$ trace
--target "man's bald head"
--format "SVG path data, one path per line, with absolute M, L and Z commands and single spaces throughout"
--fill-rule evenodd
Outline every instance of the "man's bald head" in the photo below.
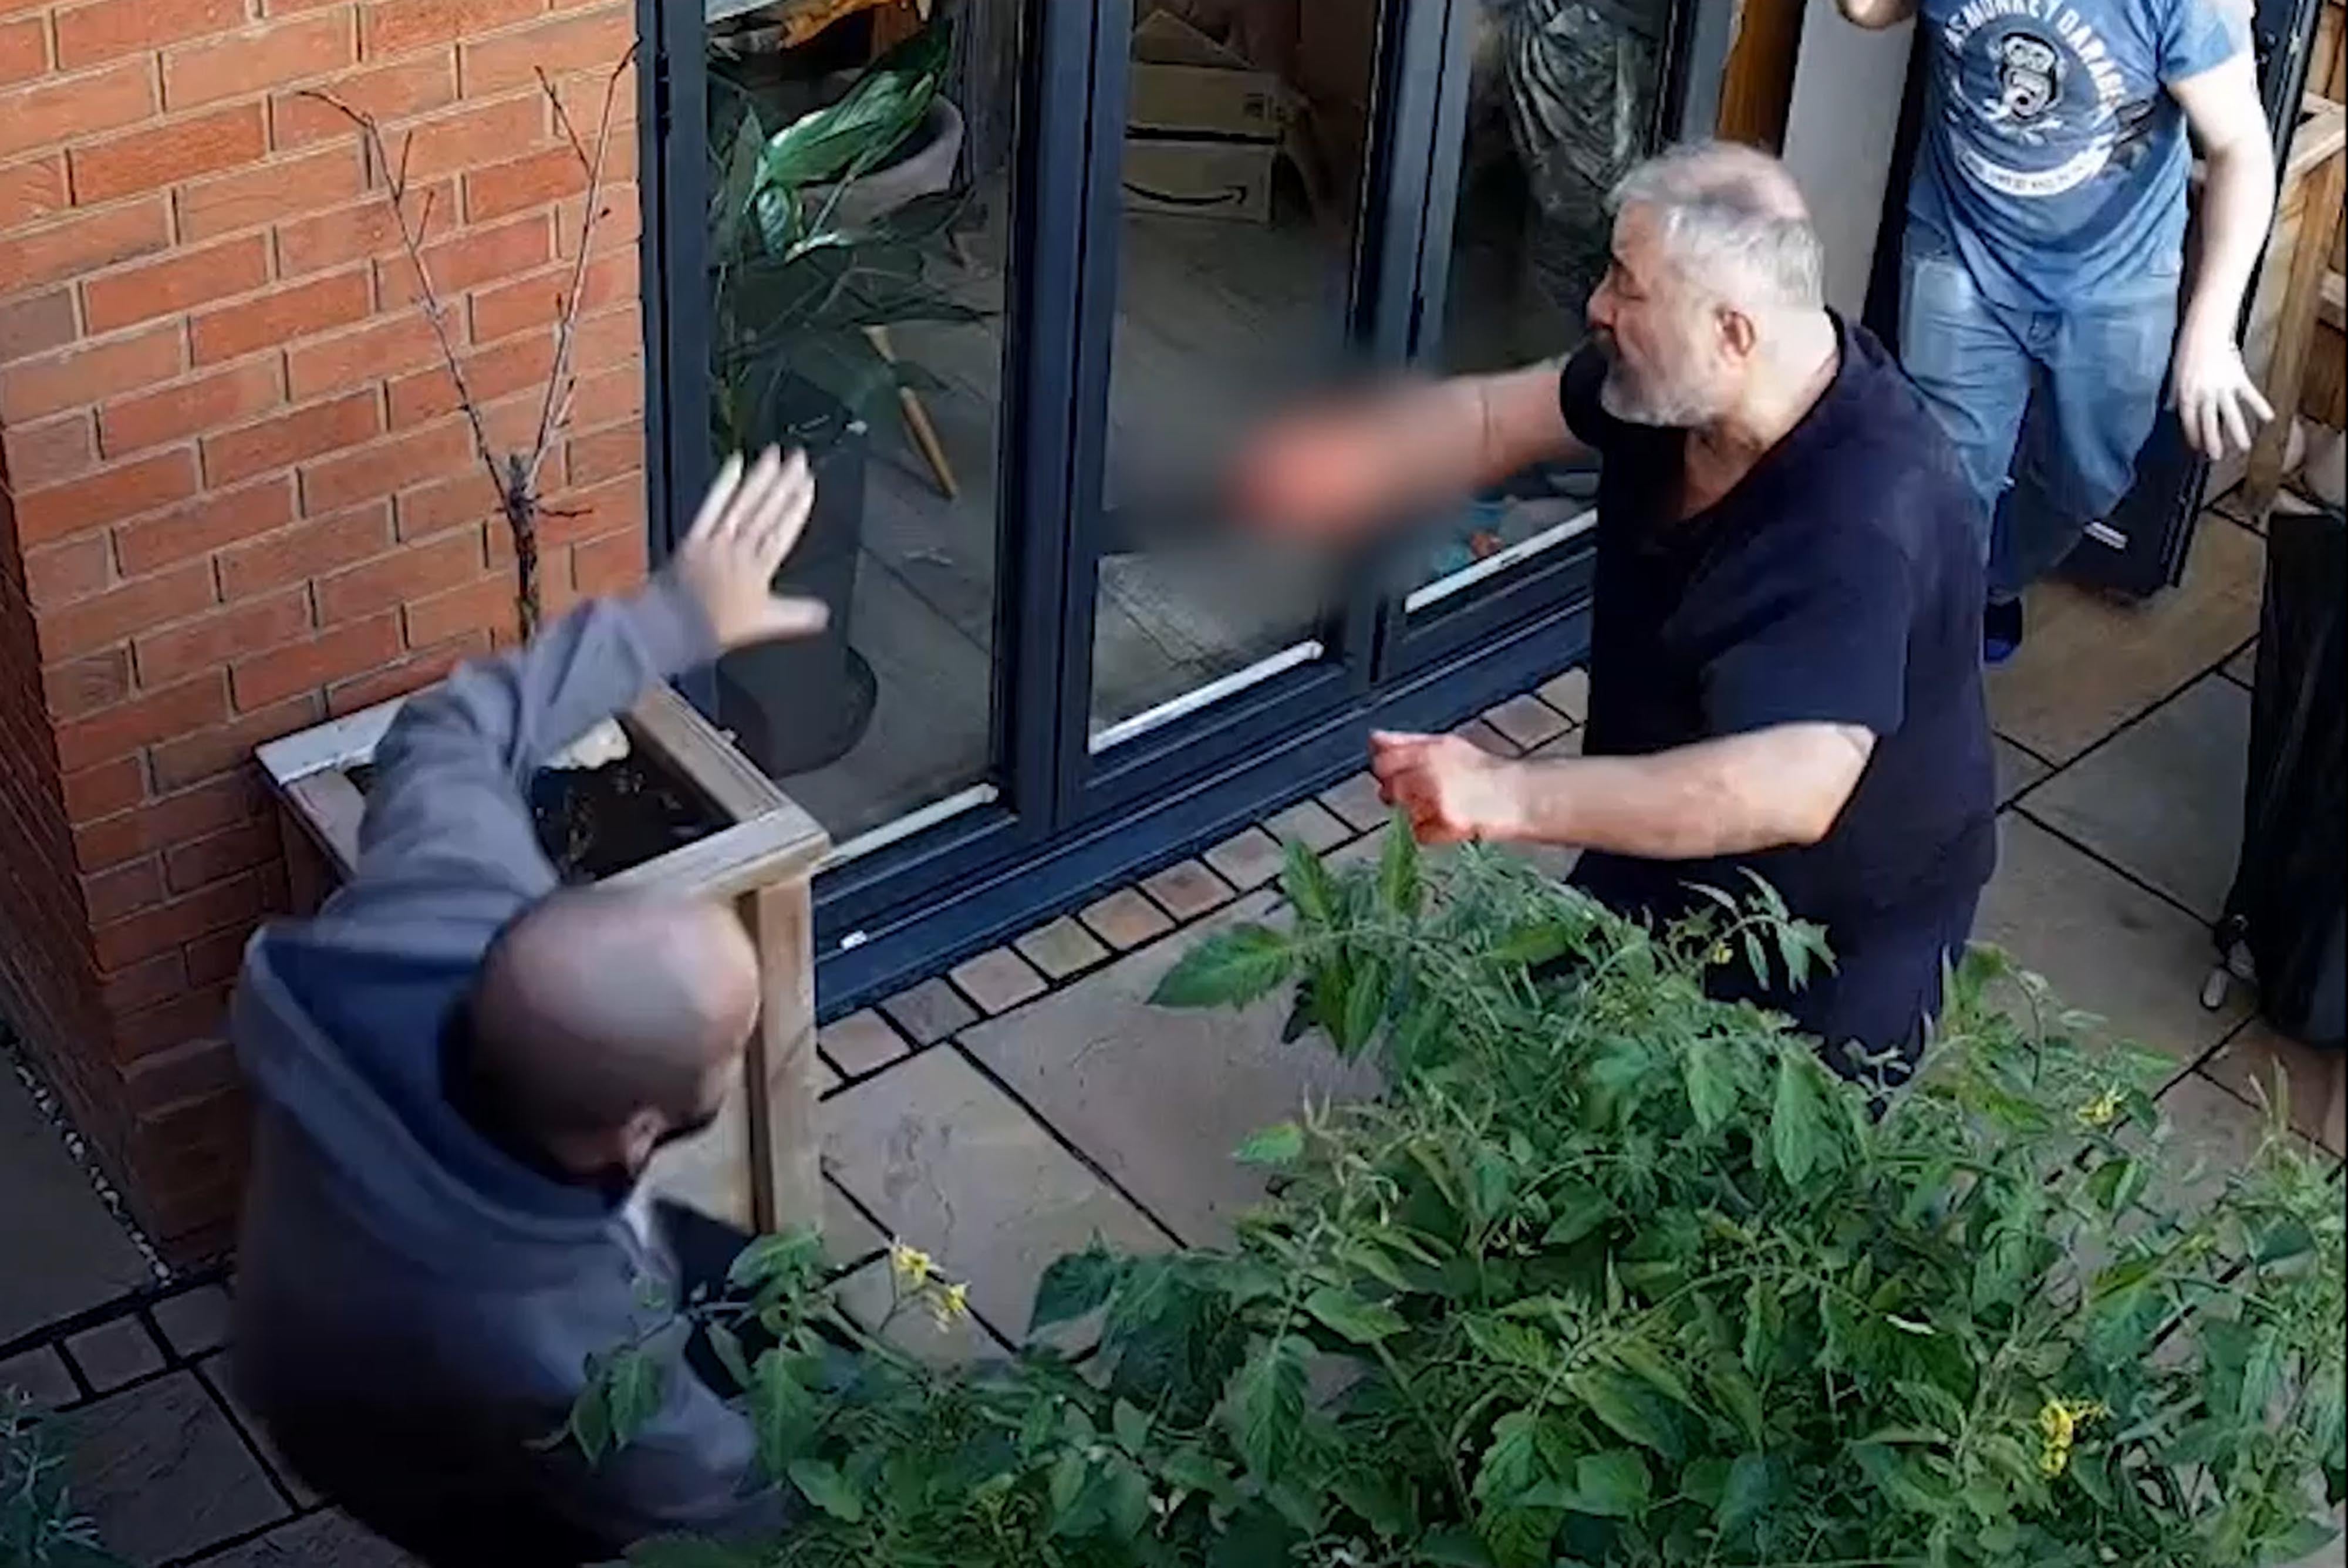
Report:
M 757 949 L 733 913 L 715 903 L 611 890 L 583 888 L 552 894 L 510 926 L 485 956 L 472 998 L 473 1070 L 482 1086 L 495 1094 L 515 1127 L 571 1164 L 623 1164 L 639 1169 L 651 1140 L 706 1119 L 727 1073 L 739 1057 L 758 1014 L 760 994 Z M 626 1132 L 624 1150 L 594 1147 Z
M 1615 189 L 1612 201 L 1618 214 L 1643 208 L 1655 219 L 1664 251 L 1681 274 L 1732 304 L 1750 308 L 1818 311 L 1824 304 L 1823 249 L 1800 190 L 1781 161 L 1766 153 L 1741 144 L 1706 141 L 1673 149 L 1637 166 Z

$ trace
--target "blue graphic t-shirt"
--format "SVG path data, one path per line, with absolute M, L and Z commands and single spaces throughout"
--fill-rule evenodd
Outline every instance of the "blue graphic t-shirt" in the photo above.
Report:
M 2225 8 L 2229 0 L 1921 0 L 1919 20 L 1931 52 L 1925 128 L 1910 200 L 1910 219 L 1954 249 L 1991 300 L 2024 309 L 2056 308 L 2175 278 L 2181 260 L 2190 153 L 2181 108 L 2164 86 L 2210 70 L 2246 46 L 2246 31 Z

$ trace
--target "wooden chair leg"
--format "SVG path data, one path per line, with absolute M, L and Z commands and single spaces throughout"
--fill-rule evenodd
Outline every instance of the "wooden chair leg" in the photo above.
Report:
M 959 500 L 959 484 L 927 409 L 915 390 L 909 387 L 900 389 L 899 397 L 908 431 L 933 475 L 943 496 L 950 501 Z M 877 353 L 892 366 L 898 361 L 885 326 L 867 327 L 867 336 Z

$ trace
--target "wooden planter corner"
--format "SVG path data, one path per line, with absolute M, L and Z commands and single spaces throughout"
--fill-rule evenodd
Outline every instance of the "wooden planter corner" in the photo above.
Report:
M 810 886 L 815 867 L 829 846 L 822 830 L 686 702 L 662 686 L 621 718 L 632 742 L 696 788 L 730 824 L 709 836 L 622 872 L 607 883 L 734 902 L 760 954 L 764 998 L 739 1087 L 707 1132 L 663 1150 L 649 1174 L 656 1191 L 743 1228 L 767 1231 L 817 1223 L 820 1213 Z M 280 826 L 295 912 L 309 913 L 355 866 L 363 799 L 348 771 L 369 761 L 405 699 L 400 698 L 266 745 L 255 753 L 282 805 Z

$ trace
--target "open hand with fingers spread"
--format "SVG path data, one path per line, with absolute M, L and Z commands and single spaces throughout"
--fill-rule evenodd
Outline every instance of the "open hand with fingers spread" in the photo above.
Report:
M 2260 427 L 2274 418 L 2274 412 L 2250 376 L 2240 349 L 2230 332 L 2198 332 L 2189 327 L 2178 335 L 2173 371 L 2173 398 L 2185 434 L 2191 446 L 2205 458 L 2219 461 L 2231 451 L 2249 452 Z
M 828 609 L 819 600 L 775 594 L 772 580 L 803 533 L 811 513 L 816 488 L 803 453 L 795 452 L 787 459 L 770 447 L 746 469 L 739 456 L 730 459 L 716 479 L 692 526 L 669 563 L 668 572 L 704 610 L 722 651 L 768 641 L 813 635 L 828 624 Z

